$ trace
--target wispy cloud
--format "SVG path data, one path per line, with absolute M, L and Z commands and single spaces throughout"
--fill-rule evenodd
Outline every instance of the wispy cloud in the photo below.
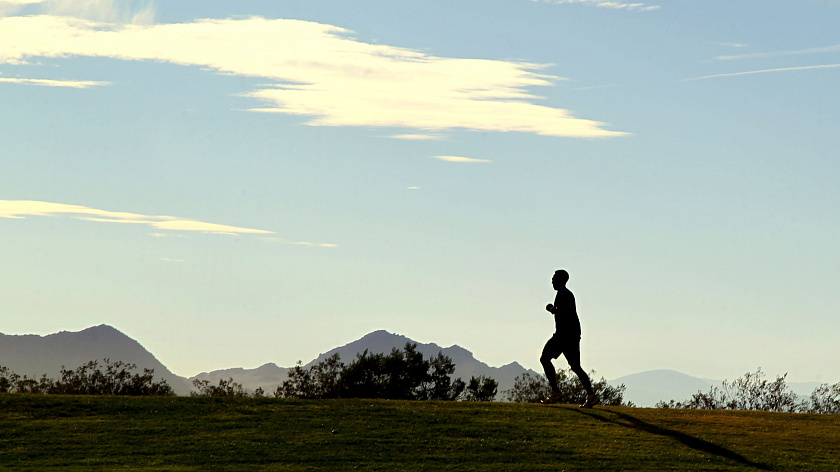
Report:
M 37 13 L 49 15 L 62 16 L 113 23 L 150 24 L 154 21 L 155 13 L 153 0 L 135 0 L 131 1 L 109 0 L 0 0 L 0 17 L 18 13 L 25 7 L 34 6 Z
M 484 159 L 473 158 L 457 156 L 442 155 L 438 156 L 434 156 L 433 158 L 447 162 L 460 163 L 487 163 L 492 161 Z
M 51 87 L 62 87 L 84 89 L 92 87 L 109 85 L 109 82 L 93 81 L 62 80 L 44 79 L 12 78 L 6 78 L 0 77 L 0 83 L 8 83 L 28 85 L 33 85 Z
M 748 44 L 743 43 L 725 42 L 720 42 L 722 43 L 717 43 L 718 46 L 734 48 L 743 48 L 748 47 Z
M 413 140 L 417 141 L 422 140 L 441 140 L 443 136 L 435 134 L 396 134 L 388 137 L 395 139 L 408 140 Z
M 75 218 L 88 221 L 130 224 L 144 224 L 160 230 L 179 231 L 189 231 L 232 235 L 248 233 L 265 234 L 273 234 L 271 231 L 238 227 L 167 216 L 155 216 L 124 212 L 118 212 L 102 210 L 82 206 L 39 201 L 19 200 L 0 200 L 0 218 L 21 219 L 31 216 L 44 216 L 53 217 L 63 215 L 71 215 Z
M 803 49 L 799 50 L 790 50 L 761 53 L 755 53 L 735 55 L 731 55 L 717 56 L 716 59 L 725 61 L 734 60 L 788 56 L 804 55 L 830 53 L 840 52 L 840 45 L 832 45 L 823 47 Z
M 657 5 L 647 5 L 643 3 L 631 3 L 619 1 L 605 0 L 531 0 L 537 2 L 560 4 L 581 4 L 593 6 L 601 8 L 630 10 L 645 11 L 657 10 L 661 7 Z
M 317 243 L 302 241 L 291 241 L 281 238 L 270 238 L 262 238 L 266 241 L 276 243 L 301 246 L 318 247 L 329 248 L 338 247 L 338 244 L 328 243 Z
M 315 126 L 357 126 L 409 128 L 429 134 L 455 128 L 504 132 L 516 131 L 551 136 L 594 138 L 622 136 L 626 133 L 606 129 L 605 123 L 575 117 L 567 110 L 537 104 L 539 98 L 528 91 L 531 87 L 550 86 L 561 78 L 543 73 L 546 65 L 509 61 L 436 57 L 416 50 L 361 42 L 352 38 L 352 32 L 335 26 L 296 20 L 254 18 L 198 21 L 192 23 L 147 25 L 106 23 L 62 16 L 32 15 L 0 18 L 0 63 L 15 64 L 32 57 L 51 58 L 79 56 L 102 57 L 133 61 L 152 60 L 205 68 L 221 73 L 269 79 L 272 83 L 245 94 L 264 103 L 250 110 L 312 117 L 307 124 Z
M 840 64 L 827 64 L 823 65 L 804 66 L 781 68 L 759 70 L 719 74 L 709 75 L 685 79 L 680 80 L 680 82 L 696 81 L 709 79 L 741 76 L 761 74 L 771 73 L 786 72 L 811 70 L 822 69 L 829 69 L 840 68 Z

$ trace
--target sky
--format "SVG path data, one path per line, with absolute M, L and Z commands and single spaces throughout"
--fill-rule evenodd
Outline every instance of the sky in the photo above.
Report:
M 268 362 L 288 367 L 381 329 L 427 343 L 462 346 L 493 367 L 515 362 L 539 371 L 539 355 L 555 324 L 543 307 L 553 300 L 552 273 L 567 269 L 583 329 L 582 364 L 607 379 L 654 369 L 672 369 L 703 378 L 734 379 L 759 367 L 770 377 L 787 373 L 789 381 L 840 382 L 840 185 L 840 30 L 840 0 L 656 0 L 465 0 L 461 1 L 187 0 L 0 0 L 0 333 L 46 335 L 108 323 L 140 342 L 173 372 L 185 376 L 232 367 L 254 368 Z

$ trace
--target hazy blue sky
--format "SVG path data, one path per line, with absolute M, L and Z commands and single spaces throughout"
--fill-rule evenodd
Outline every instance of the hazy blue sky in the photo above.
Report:
M 0 332 L 45 334 L 107 323 L 134 337 L 179 375 L 273 362 L 287 367 L 379 328 L 445 346 L 458 343 L 492 366 L 516 361 L 533 369 L 554 322 L 543 306 L 554 299 L 550 278 L 556 268 L 568 269 L 583 325 L 583 366 L 609 378 L 664 367 L 703 377 L 732 379 L 761 366 L 770 376 L 790 372 L 788 380 L 840 382 L 840 160 L 840 0 L 666 0 L 632 3 L 621 0 L 303 1 L 214 1 L 0 0 Z

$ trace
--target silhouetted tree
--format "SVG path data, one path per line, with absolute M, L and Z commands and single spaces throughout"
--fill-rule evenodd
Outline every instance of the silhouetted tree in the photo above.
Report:
M 91 395 L 175 395 L 165 380 L 155 381 L 153 369 L 144 369 L 143 374 L 133 373 L 137 366 L 119 361 L 113 362 L 106 358 L 102 367 L 98 361 L 91 361 L 73 370 L 66 369 L 63 365 L 60 371 L 61 378 L 57 381 L 47 378 L 45 373 L 40 379 L 30 378 L 16 374 L 5 367 L 0 367 L 0 392 L 17 393 Z
M 542 375 L 536 376 L 527 373 L 517 376 L 514 380 L 514 387 L 503 392 L 506 400 L 513 402 L 537 402 L 551 393 L 551 389 L 546 379 Z M 559 403 L 581 404 L 586 400 L 587 392 L 577 375 L 569 369 L 558 371 L 556 375 L 558 386 L 562 396 Z M 599 396 L 601 404 L 609 406 L 635 406 L 630 402 L 624 403 L 623 396 L 626 388 L 623 384 L 616 387 L 610 386 L 603 377 L 598 381 L 592 381 L 593 391 Z M 594 378 L 595 372 L 593 369 L 589 374 L 590 379 Z
M 312 366 L 308 369 L 304 369 L 300 361 L 288 373 L 289 379 L 278 386 L 275 392 L 276 397 L 307 399 L 330 398 L 337 398 L 339 394 L 339 384 L 340 376 L 345 367 L 337 353 Z
M 504 397 L 508 402 L 527 403 L 534 403 L 548 396 L 551 392 L 551 388 L 544 376 L 540 375 L 534 376 L 529 373 L 525 373 L 518 376 L 514 379 L 514 387 L 503 392 Z
M 714 410 L 718 409 L 729 410 L 752 410 L 782 412 L 800 412 L 808 410 L 808 406 L 804 403 L 798 401 L 796 394 L 789 390 L 785 382 L 787 374 L 777 377 L 775 381 L 769 381 L 765 379 L 765 375 L 759 367 L 755 373 L 748 372 L 742 377 L 731 382 L 724 380 L 720 388 L 714 386 L 706 393 L 699 391 L 683 403 L 671 400 L 667 403 L 661 401 L 656 404 L 656 408 L 678 408 Z
M 466 401 L 494 401 L 498 388 L 498 384 L 494 379 L 483 376 L 476 377 L 472 377 L 466 385 L 463 398 Z
M 232 378 L 227 379 L 229 380 L 220 379 L 218 385 L 213 385 L 207 380 L 201 380 L 197 379 L 192 382 L 198 392 L 191 392 L 189 396 L 200 397 L 227 397 L 242 398 L 248 396 L 241 384 L 234 382 Z
M 429 365 L 428 376 L 421 385 L 417 393 L 417 399 L 426 400 L 441 400 L 450 401 L 458 399 L 466 387 L 465 383 L 459 378 L 452 380 L 450 376 L 454 373 L 455 365 L 451 359 L 440 352 L 437 355 L 429 359 Z
M 817 387 L 812 393 L 810 397 L 810 403 L 807 410 L 809 413 L 830 414 L 840 414 L 840 383 L 829 385 L 824 383 Z
M 174 395 L 173 391 L 164 379 L 158 382 L 154 381 L 154 369 L 144 369 L 142 374 L 132 372 L 137 368 L 135 364 L 131 364 L 120 361 L 112 362 L 106 358 L 102 367 L 97 361 L 91 361 L 72 370 L 62 367 L 60 371 L 61 378 L 53 383 L 48 393 L 84 395 L 129 395 L 134 396 L 149 395 Z
M 464 382 L 459 379 L 452 380 L 450 376 L 454 371 L 454 365 L 449 357 L 440 354 L 428 360 L 418 351 L 416 344 L 407 343 L 402 351 L 394 349 L 387 355 L 382 353 L 372 354 L 367 350 L 360 354 L 350 363 L 345 365 L 336 354 L 304 370 L 300 362 L 289 373 L 289 379 L 276 389 L 275 396 L 279 397 L 308 399 L 323 398 L 378 398 L 412 400 L 453 400 L 458 398 L 465 388 Z

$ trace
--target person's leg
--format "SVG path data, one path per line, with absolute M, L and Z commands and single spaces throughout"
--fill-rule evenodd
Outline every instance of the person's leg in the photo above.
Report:
M 579 364 L 574 365 L 570 365 L 571 370 L 577 375 L 580 380 L 586 391 L 588 396 L 594 396 L 594 391 L 592 387 L 590 379 L 586 373 Z
M 557 339 L 553 336 L 545 345 L 540 358 L 540 363 L 542 364 L 546 377 L 553 392 L 559 391 L 556 379 L 556 371 L 551 360 L 559 356 Z
M 556 371 L 554 367 L 550 358 L 544 356 L 539 359 L 542 365 L 547 379 L 552 391 L 552 392 L 559 391 L 556 379 Z
M 580 356 L 579 341 L 571 343 L 569 346 L 564 352 L 571 369 L 579 378 L 587 393 L 587 397 L 584 403 L 579 406 L 582 408 L 591 408 L 600 402 L 599 398 L 595 393 L 592 387 L 591 382 L 587 374 L 582 368 L 580 364 Z
M 594 391 L 589 378 L 585 371 L 582 368 L 580 364 L 580 351 L 579 340 L 574 340 L 569 342 L 567 348 L 564 350 L 564 354 L 572 371 L 577 375 L 585 389 L 588 396 L 594 396 Z

